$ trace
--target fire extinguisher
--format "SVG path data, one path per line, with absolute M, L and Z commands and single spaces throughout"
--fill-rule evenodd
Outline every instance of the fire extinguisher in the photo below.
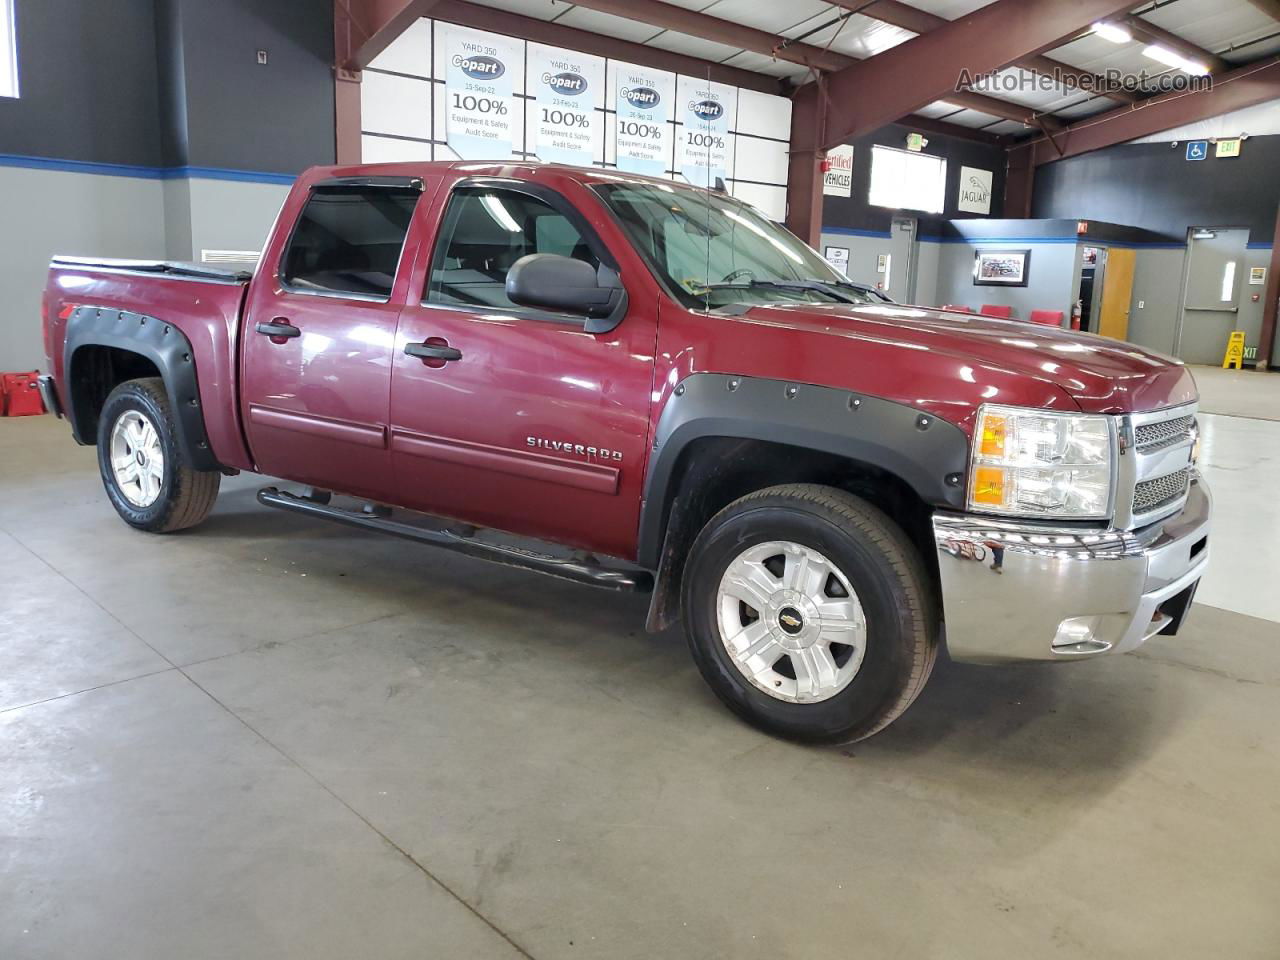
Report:
M 1078 299 L 1073 306 L 1071 314 L 1071 329 L 1078 332 L 1081 328 L 1082 312 L 1082 300 Z

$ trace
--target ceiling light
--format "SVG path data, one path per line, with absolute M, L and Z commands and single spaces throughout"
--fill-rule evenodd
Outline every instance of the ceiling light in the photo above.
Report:
M 1133 38 L 1127 27 L 1115 23 L 1103 21 L 1093 24 L 1092 30 L 1098 36 L 1113 43 L 1121 44 L 1130 42 Z
M 1158 44 L 1152 44 L 1145 47 L 1143 51 L 1144 56 L 1193 75 L 1203 76 L 1210 72 L 1207 65 L 1188 59 L 1175 51 Z

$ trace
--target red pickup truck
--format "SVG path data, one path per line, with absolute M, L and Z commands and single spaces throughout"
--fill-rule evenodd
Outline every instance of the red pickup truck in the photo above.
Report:
M 55 258 L 44 299 L 45 403 L 68 419 L 77 442 L 96 445 L 106 492 L 126 523 L 152 533 L 192 527 L 210 513 L 222 475 L 251 470 L 297 485 L 262 489 L 261 502 L 615 590 L 651 590 L 650 629 L 682 621 L 698 668 L 727 706 L 770 732 L 798 739 L 846 743 L 883 729 L 919 695 L 943 642 L 955 660 L 1076 660 L 1129 649 L 1180 626 L 1208 559 L 1209 496 L 1195 469 L 1197 389 L 1182 364 L 1128 344 L 1021 323 L 894 304 L 839 274 L 786 230 L 724 194 L 611 171 L 528 164 L 423 163 L 311 169 L 295 183 L 253 274 L 164 262 Z

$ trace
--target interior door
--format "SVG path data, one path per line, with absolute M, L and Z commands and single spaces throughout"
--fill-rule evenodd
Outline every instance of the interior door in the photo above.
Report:
M 1107 250 L 1102 285 L 1102 290 L 1097 329 L 1098 334 L 1119 340 L 1127 340 L 1131 305 L 1133 280 L 1136 255 L 1133 249 L 1112 247 Z
M 253 284 L 247 305 L 242 366 L 243 413 L 249 444 L 260 472 L 333 490 L 382 500 L 393 498 L 387 425 L 392 351 L 400 305 L 392 301 L 392 291 L 412 213 L 421 194 L 419 182 L 404 180 L 373 185 L 365 181 L 327 181 L 313 187 L 285 247 L 274 254 L 276 276 L 263 276 Z
M 1190 231 L 1188 261 L 1182 313 L 1176 349 L 1176 354 L 1188 364 L 1221 364 L 1230 332 L 1236 329 L 1248 234 L 1247 230 L 1197 228 Z
M 917 220 L 911 218 L 893 218 L 891 226 L 890 251 L 890 275 L 887 279 L 885 291 L 897 303 L 915 303 L 914 290 L 915 252 Z
M 584 318 L 518 307 L 506 298 L 507 270 L 526 253 L 553 253 L 617 267 L 595 232 L 566 199 L 547 188 L 518 181 L 456 186 L 445 206 L 424 290 L 403 310 L 396 339 L 391 390 L 392 455 L 401 503 L 479 525 L 623 556 L 634 549 L 645 459 L 656 325 L 652 309 L 633 302 L 621 324 L 608 333 L 587 333 Z

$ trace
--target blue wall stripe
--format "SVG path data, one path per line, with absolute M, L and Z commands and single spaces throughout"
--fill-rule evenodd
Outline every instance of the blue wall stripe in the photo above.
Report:
M 1247 249 L 1254 250 L 1268 250 L 1272 249 L 1273 245 L 1271 242 L 1253 241 L 1247 242 Z
M 853 236 L 860 237 L 882 239 L 891 239 L 891 234 L 887 231 L 879 231 L 839 227 L 823 226 L 821 232 L 837 235 Z
M 167 168 L 70 160 L 7 154 L 0 154 L 0 167 L 34 169 L 154 180 L 205 179 L 240 182 L 289 185 L 296 179 L 294 175 L 218 168 L 188 166 Z

